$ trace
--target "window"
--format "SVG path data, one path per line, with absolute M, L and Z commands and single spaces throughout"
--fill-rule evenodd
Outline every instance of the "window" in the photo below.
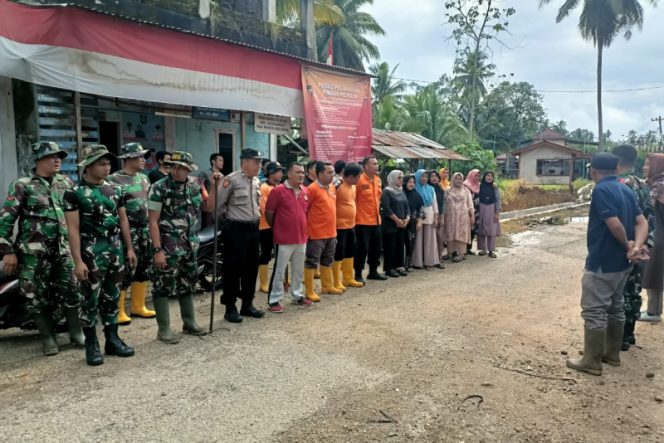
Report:
M 553 160 L 537 159 L 537 176 L 570 176 L 570 159 L 565 159 Z

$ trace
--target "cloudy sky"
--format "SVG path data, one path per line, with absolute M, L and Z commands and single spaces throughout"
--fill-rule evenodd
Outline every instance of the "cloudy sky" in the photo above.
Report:
M 564 120 L 568 122 L 568 129 L 587 128 L 597 134 L 595 93 L 556 93 L 543 91 L 578 90 L 595 90 L 596 51 L 592 44 L 581 39 L 577 29 L 578 12 L 560 24 L 555 23 L 556 7 L 564 1 L 556 1 L 540 9 L 538 0 L 504 0 L 502 5 L 516 8 L 517 13 L 510 18 L 510 35 L 504 38 L 512 49 L 495 50 L 493 60 L 500 74 L 514 74 L 513 81 L 528 81 L 543 93 L 546 111 L 552 121 Z M 631 40 L 627 42 L 620 38 L 604 53 L 604 90 L 659 86 L 663 88 L 644 91 L 604 93 L 604 122 L 615 140 L 632 128 L 642 133 L 657 126 L 650 119 L 659 115 L 664 116 L 664 3 L 658 8 L 646 7 L 646 16 L 643 31 L 635 32 Z M 451 73 L 455 48 L 454 43 L 445 41 L 451 27 L 445 25 L 444 0 L 374 0 L 374 5 L 365 9 L 373 14 L 386 31 L 386 37 L 371 38 L 379 47 L 382 58 L 392 66 L 400 65 L 395 75 L 402 78 L 431 81 L 435 80 L 443 73 Z

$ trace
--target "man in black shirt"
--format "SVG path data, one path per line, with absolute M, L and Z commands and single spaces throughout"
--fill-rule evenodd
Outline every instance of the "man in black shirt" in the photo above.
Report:
M 164 151 L 160 151 L 156 153 L 156 159 L 158 164 L 158 168 L 153 169 L 148 176 L 150 183 L 153 184 L 160 180 L 168 175 L 168 168 L 167 164 L 171 157 L 170 152 Z

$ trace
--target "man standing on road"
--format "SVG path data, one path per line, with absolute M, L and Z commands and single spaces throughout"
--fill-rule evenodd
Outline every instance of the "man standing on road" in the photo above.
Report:
M 619 160 L 615 155 L 607 153 L 595 154 L 591 161 L 591 176 L 596 185 L 592 193 L 587 236 L 588 253 L 582 284 L 581 306 L 584 323 L 584 353 L 580 359 L 567 359 L 567 367 L 595 375 L 602 375 L 602 362 L 619 367 L 625 320 L 623 289 L 631 270 L 631 262 L 643 259 L 643 246 L 648 234 L 648 225 L 630 189 L 619 182 L 616 175 Z
M 258 270 L 259 248 L 259 221 L 260 217 L 259 202 L 259 188 L 260 182 L 258 178 L 262 157 L 259 152 L 253 149 L 244 149 L 241 153 L 241 170 L 232 173 L 225 177 L 219 186 L 220 177 L 215 175 L 215 184 L 212 188 L 212 193 L 219 192 L 217 210 L 220 220 L 223 216 L 223 294 L 220 300 L 226 308 L 224 319 L 232 323 L 239 323 L 243 321 L 243 316 L 262 318 L 265 313 L 253 306 Z M 238 297 L 242 299 L 241 312 L 237 313 L 236 302 Z M 213 194 L 211 200 L 215 199 Z
M 62 161 L 67 155 L 55 142 L 40 142 L 32 145 L 32 154 L 35 166 L 31 175 L 14 181 L 10 186 L 4 203 L 0 211 L 0 255 L 4 262 L 4 272 L 9 276 L 19 272 L 19 286 L 21 294 L 28 302 L 28 309 L 38 327 L 42 344 L 42 350 L 45 355 L 54 355 L 59 352 L 54 333 L 52 312 L 63 305 L 65 310 L 72 344 L 83 346 L 84 340 L 79 321 L 80 297 L 76 287 L 63 207 L 64 193 L 74 185 L 70 179 L 59 173 Z M 17 236 L 12 246 L 14 226 L 17 220 L 19 224 Z
M 309 204 L 309 198 L 308 189 L 303 186 L 305 174 L 303 166 L 294 162 L 287 170 L 288 180 L 283 184 L 277 186 L 269 195 L 265 208 L 265 214 L 267 222 L 272 228 L 276 250 L 276 256 L 271 281 L 268 300 L 270 312 L 281 313 L 285 310 L 281 304 L 284 294 L 284 278 L 287 266 L 290 262 L 292 279 L 291 292 L 293 303 L 305 307 L 310 306 L 312 302 L 306 298 L 302 288 L 305 256 L 307 240 L 307 212 Z
M 320 266 L 321 292 L 327 294 L 340 294 L 344 292 L 334 287 L 334 283 L 331 266 L 333 265 L 336 245 L 336 193 L 334 188 L 331 184 L 334 177 L 334 169 L 331 163 L 317 162 L 316 167 L 317 181 L 308 186 L 309 204 L 307 221 L 308 231 L 308 240 L 306 248 L 305 277 L 306 297 L 313 302 L 319 302 L 320 298 L 314 289 L 314 277 L 316 269 Z
M 125 275 L 120 294 L 119 305 L 118 324 L 123 325 L 131 323 L 131 318 L 127 314 L 125 308 L 126 291 L 131 287 L 131 304 L 130 315 L 144 318 L 155 318 L 155 312 L 147 309 L 145 303 L 149 270 L 152 262 L 148 228 L 148 219 L 147 200 L 150 184 L 146 175 L 142 172 L 145 167 L 145 161 L 150 155 L 150 151 L 143 148 L 140 143 L 128 143 L 122 147 L 122 154 L 118 158 L 123 159 L 123 168 L 108 177 L 108 181 L 116 185 L 121 189 L 130 228 L 132 242 L 137 259 L 137 265 L 135 269 L 125 267 Z
M 126 345 L 118 336 L 118 302 L 125 269 L 125 256 L 130 267 L 136 267 L 136 256 L 132 245 L 129 225 L 120 188 L 106 181 L 111 171 L 111 160 L 115 158 L 104 145 L 91 145 L 82 149 L 82 162 L 78 165 L 83 168 L 83 178 L 74 187 L 66 192 L 64 198 L 64 208 L 72 254 L 75 266 L 74 273 L 80 284 L 80 290 L 83 296 L 82 311 L 80 319 L 85 337 L 86 363 L 95 366 L 104 363 L 100 350 L 95 329 L 98 313 L 104 326 L 106 355 L 115 355 L 121 357 L 129 357 L 134 355 L 134 349 Z M 123 250 L 120 234 L 126 248 L 126 256 Z
M 204 193 L 197 178 L 189 177 L 189 173 L 197 169 L 190 152 L 174 151 L 169 160 L 169 175 L 152 186 L 148 196 L 149 233 L 152 242 L 153 262 L 154 269 L 152 277 L 153 287 L 153 302 L 156 310 L 158 327 L 158 339 L 164 343 L 173 344 L 180 341 L 170 328 L 169 296 L 174 295 L 178 297 L 184 333 L 199 336 L 205 335 L 206 331 L 196 323 L 193 295 L 197 280 L 197 251 L 200 242 L 197 233 L 204 202 Z
M 166 151 L 160 151 L 156 153 L 156 160 L 158 164 L 158 167 L 152 170 L 148 175 L 151 184 L 155 183 L 168 175 L 168 161 L 171 157 L 171 153 Z
M 618 169 L 619 181 L 631 189 L 636 199 L 637 203 L 645 218 L 649 220 L 654 211 L 649 188 L 645 181 L 634 175 L 634 168 L 638 153 L 635 147 L 630 145 L 620 145 L 613 149 L 613 154 L 617 156 L 619 160 Z M 625 324 L 621 351 L 627 351 L 631 345 L 636 344 L 634 332 L 636 322 L 640 317 L 640 311 L 642 304 L 641 292 L 642 288 L 641 282 L 643 273 L 645 269 L 643 261 L 634 264 L 623 290 L 625 315 Z M 654 234 L 654 226 L 650 225 L 649 230 L 649 238 Z
M 378 173 L 378 160 L 373 156 L 367 156 L 362 163 L 364 171 L 361 175 L 356 186 L 356 224 L 357 246 L 354 264 L 355 272 L 355 280 L 361 283 L 365 282 L 362 273 L 367 260 L 370 270 L 367 278 L 371 280 L 384 280 L 388 278 L 378 272 L 381 250 L 381 229 L 380 204 L 382 192 L 382 185 Z
M 351 163 L 343 166 L 345 170 L 341 171 L 342 177 L 342 182 L 337 186 L 336 193 L 336 200 L 337 216 L 336 220 L 337 236 L 337 243 L 335 253 L 335 262 L 333 268 L 333 272 L 335 275 L 335 283 L 338 278 L 339 270 L 341 270 L 341 284 L 334 286 L 340 289 L 344 287 L 361 287 L 365 285 L 359 282 L 354 279 L 354 268 L 353 264 L 356 248 L 356 235 L 355 231 L 356 215 L 356 184 L 362 171 L 361 165 L 355 163 Z

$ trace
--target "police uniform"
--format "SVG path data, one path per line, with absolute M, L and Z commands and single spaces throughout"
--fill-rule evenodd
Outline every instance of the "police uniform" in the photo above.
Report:
M 117 335 L 118 326 L 117 321 L 119 295 L 125 269 L 125 256 L 121 240 L 120 209 L 124 208 L 124 202 L 120 188 L 105 180 L 98 184 L 90 183 L 83 178 L 71 189 L 66 192 L 64 198 L 64 212 L 77 212 L 79 217 L 80 253 L 81 259 L 88 269 L 88 279 L 79 283 L 83 299 L 80 319 L 85 336 L 86 358 L 88 364 L 97 365 L 103 362 L 96 335 L 97 314 L 101 317 L 106 339 L 105 348 L 106 354 L 127 357 L 134 355 L 134 350 L 126 345 Z M 83 161 L 78 165 L 85 168 L 104 158 L 116 158 L 102 145 L 91 145 L 82 150 Z
M 253 301 L 258 271 L 259 257 L 259 224 L 260 214 L 259 203 L 260 193 L 259 189 L 260 181 L 257 177 L 248 177 L 241 171 L 235 171 L 225 177 L 217 189 L 218 194 L 217 212 L 223 219 L 222 231 L 223 235 L 223 294 L 220 302 L 226 306 L 225 319 L 231 322 L 241 322 L 242 318 L 237 312 L 235 305 L 237 297 L 242 298 L 242 308 L 240 314 L 257 318 L 263 317 L 264 313 L 254 308 Z M 241 154 L 240 159 L 261 159 L 261 155 L 253 149 L 244 149 Z
M 74 266 L 71 258 L 64 213 L 62 208 L 64 193 L 74 185 L 68 177 L 57 173 L 51 177 L 41 177 L 35 171 L 30 176 L 19 178 L 10 185 L 5 201 L 0 211 L 0 255 L 17 254 L 19 266 L 19 286 L 21 295 L 28 300 L 27 309 L 33 317 L 41 335 L 43 351 L 46 355 L 58 354 L 58 349 L 53 332 L 53 317 L 60 318 L 61 314 L 60 310 L 64 307 L 68 322 L 71 341 L 82 346 L 84 342 L 78 318 L 80 299 L 73 272 Z M 68 154 L 60 150 L 58 144 L 51 142 L 40 142 L 32 146 L 33 160 L 36 162 L 48 156 L 56 155 L 62 160 Z M 11 240 L 17 220 L 19 224 L 17 235 L 13 245 Z
M 150 183 L 148 177 L 140 171 L 130 175 L 123 169 L 109 176 L 108 181 L 120 187 L 130 228 L 132 243 L 137 259 L 137 268 L 126 267 L 124 280 L 122 284 L 119 300 L 119 309 L 118 320 L 119 324 L 128 324 L 132 321 L 125 311 L 125 303 L 126 291 L 131 287 L 131 315 L 146 318 L 155 318 L 155 312 L 147 309 L 145 303 L 147 288 L 148 274 L 152 259 L 149 240 L 147 200 Z M 128 143 L 122 147 L 122 154 L 119 159 L 146 158 L 150 156 L 150 151 L 143 148 L 140 143 Z
M 178 296 L 184 333 L 200 336 L 207 332 L 196 323 L 193 299 L 193 294 L 197 280 L 197 253 L 200 242 L 197 233 L 200 224 L 203 201 L 203 191 L 197 178 L 189 177 L 183 182 L 177 182 L 170 173 L 166 178 L 160 180 L 151 187 L 148 198 L 148 211 L 159 213 L 156 229 L 159 234 L 158 240 L 153 237 L 153 254 L 163 251 L 166 256 L 166 269 L 153 268 L 152 280 L 153 284 L 153 302 L 156 310 L 159 329 L 157 338 L 166 343 L 176 343 L 180 341 L 170 328 L 169 295 Z M 174 151 L 168 163 L 183 166 L 194 172 L 197 168 L 190 153 L 182 151 Z

